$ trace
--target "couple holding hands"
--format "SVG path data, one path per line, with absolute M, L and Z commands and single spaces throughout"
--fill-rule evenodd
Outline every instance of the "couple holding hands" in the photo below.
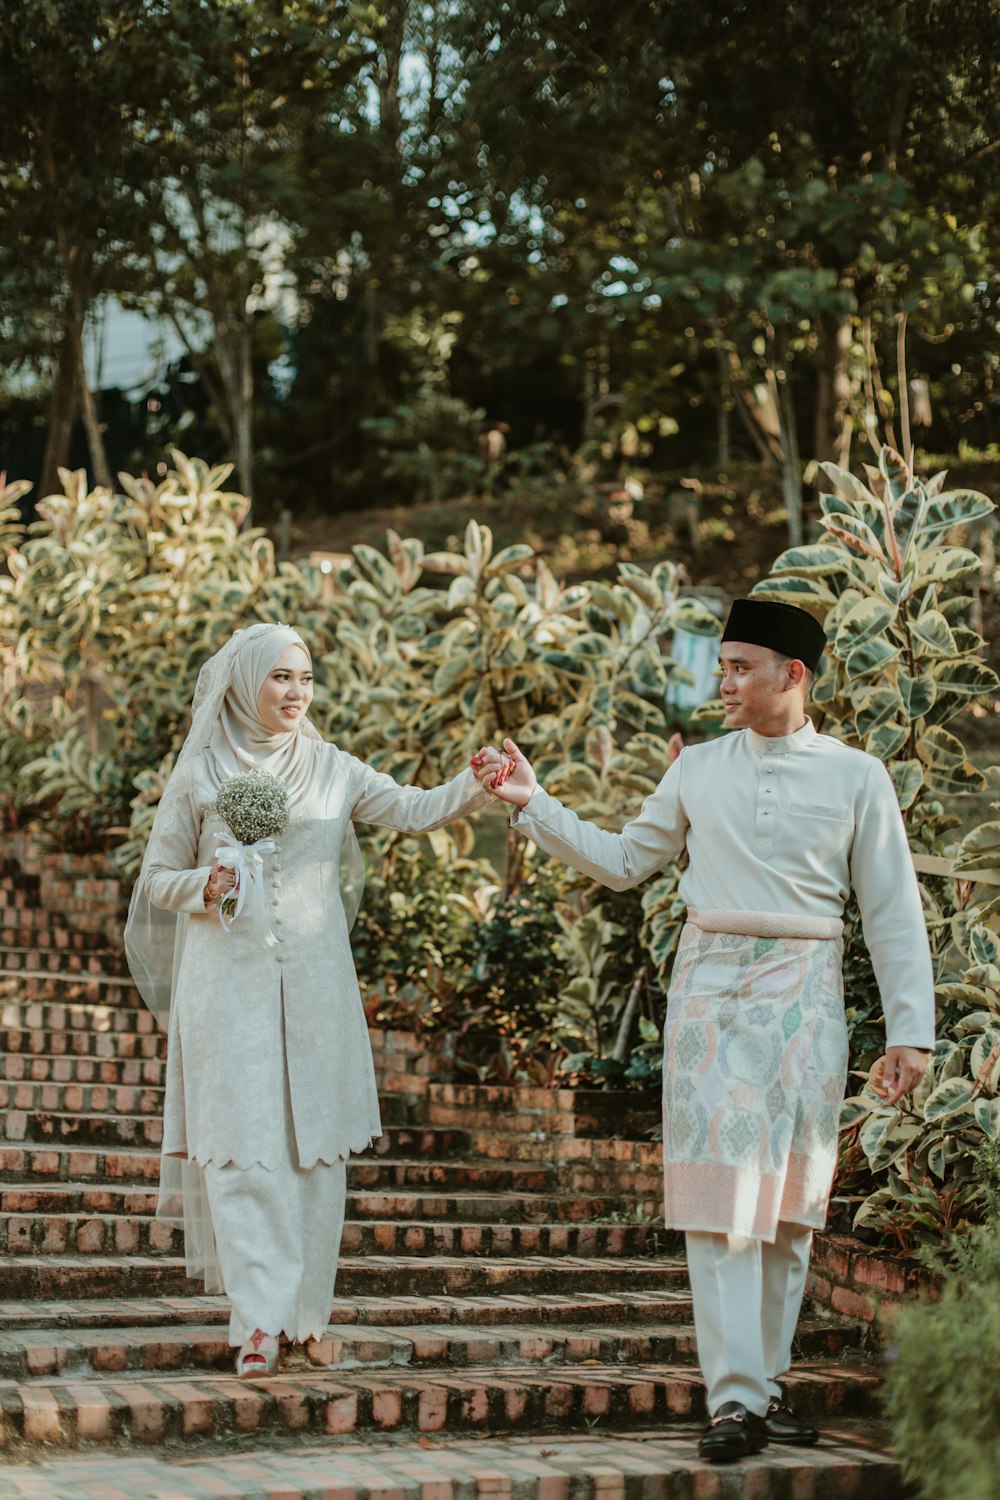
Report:
M 698 1347 L 711 1421 L 698 1446 L 709 1461 L 737 1460 L 773 1443 L 813 1444 L 819 1433 L 796 1417 L 781 1390 L 804 1292 L 812 1232 L 825 1224 L 848 1061 L 841 960 L 844 904 L 854 887 L 887 1021 L 886 1091 L 898 1099 L 918 1082 L 933 1044 L 933 978 L 920 897 L 893 785 L 881 761 L 816 732 L 804 706 L 826 639 L 814 617 L 792 606 L 746 598 L 734 603 L 719 648 L 728 735 L 684 749 L 636 815 L 618 834 L 583 821 L 543 789 L 513 741 L 478 751 L 469 769 L 435 789 L 406 788 L 323 740 L 308 720 L 313 673 L 307 647 L 293 629 L 265 624 L 237 632 L 200 674 L 189 733 L 159 807 L 129 913 L 125 941 L 136 984 L 169 1033 L 159 1216 L 184 1224 L 188 1272 L 229 1297 L 238 1374 L 251 1378 L 277 1369 L 280 1333 L 300 1342 L 323 1335 L 331 1309 L 345 1204 L 345 1162 L 381 1133 L 372 1054 L 351 954 L 340 868 L 358 821 L 418 834 L 474 812 L 496 797 L 510 804 L 512 825 L 549 854 L 618 891 L 641 883 L 686 849 L 689 859 L 679 888 L 688 910 L 669 989 L 663 1076 L 665 1223 L 685 1232 Z M 214 854 L 223 829 L 213 805 L 221 783 L 248 769 L 275 775 L 288 791 L 288 822 L 258 871 L 273 938 L 218 921 L 217 910 L 237 879 Z

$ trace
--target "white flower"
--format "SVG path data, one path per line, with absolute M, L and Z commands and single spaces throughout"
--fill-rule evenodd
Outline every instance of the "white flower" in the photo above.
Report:
M 249 846 L 262 839 L 275 837 L 286 830 L 289 818 L 287 789 L 279 779 L 267 772 L 252 770 L 228 779 L 219 788 L 213 808 L 227 825 L 236 840 Z

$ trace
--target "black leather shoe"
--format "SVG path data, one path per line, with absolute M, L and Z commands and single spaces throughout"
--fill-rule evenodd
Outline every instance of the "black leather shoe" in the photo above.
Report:
M 790 1406 L 784 1401 L 778 1398 L 772 1398 L 769 1404 L 767 1413 L 764 1419 L 768 1440 L 774 1443 L 805 1446 L 811 1446 L 818 1442 L 820 1434 L 816 1428 L 797 1418 Z
M 699 1456 L 711 1462 L 731 1462 L 753 1455 L 767 1446 L 768 1438 L 765 1419 L 750 1412 L 741 1402 L 727 1402 L 722 1405 L 712 1418 L 698 1445 Z

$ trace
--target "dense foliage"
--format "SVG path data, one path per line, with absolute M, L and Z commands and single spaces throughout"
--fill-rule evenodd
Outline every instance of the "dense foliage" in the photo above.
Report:
M 958 1262 L 945 1273 L 939 1302 L 916 1302 L 905 1310 L 893 1327 L 894 1357 L 886 1373 L 886 1407 L 894 1428 L 897 1454 L 917 1500 L 937 1500 L 946 1495 L 962 1496 L 962 1500 L 993 1500 L 1000 1457 L 1000 1386 L 983 1375 L 1000 1364 L 1000 1158 L 995 1147 L 983 1152 L 977 1166 L 986 1186 L 988 1205 L 984 1224 L 954 1247 Z
M 403 499 L 462 489 L 496 467 L 476 446 L 481 418 L 506 425 L 508 454 L 607 439 L 618 463 L 672 469 L 758 458 L 780 471 L 793 528 L 810 459 L 846 462 L 868 383 L 890 414 L 899 389 L 881 395 L 871 349 L 891 344 L 897 312 L 907 311 L 919 354 L 914 378 L 936 452 L 995 442 L 998 362 L 996 245 L 1000 244 L 1000 67 L 995 0 L 879 6 L 860 0 L 836 6 L 718 4 L 695 12 L 685 0 L 624 0 L 601 6 L 523 0 L 6 0 L 0 19 L 9 108 L 0 119 L 0 316 L 5 352 L 0 418 L 15 472 L 41 474 L 40 495 L 57 488 L 57 465 L 88 463 L 94 480 L 151 467 L 170 441 L 235 464 L 239 489 L 265 502 L 334 509 L 381 500 L 387 473 Z M 84 379 L 85 354 L 122 307 L 142 311 L 168 342 L 148 387 L 116 393 L 114 364 Z
M 8 575 L 0 578 L 0 634 L 15 690 L 4 693 L 0 793 L 11 817 L 43 815 L 48 836 L 67 847 L 106 848 L 123 871 L 134 871 L 178 744 L 199 667 L 234 627 L 252 620 L 294 620 L 313 650 L 319 681 L 311 717 L 328 737 L 399 779 L 430 786 L 456 773 L 477 746 L 510 733 L 528 750 L 545 785 L 585 816 L 618 828 L 655 786 L 678 749 L 666 690 L 688 674 L 667 653 L 676 631 L 716 634 L 715 616 L 680 590 L 674 564 L 620 565 L 618 578 L 563 586 L 526 543 L 495 551 L 489 529 L 470 521 L 461 548 L 426 553 L 420 540 L 389 534 L 386 553 L 361 543 L 340 576 L 277 561 L 263 533 L 238 530 L 247 501 L 224 488 L 228 473 L 173 453 L 174 468 L 160 484 L 123 477 L 123 493 L 87 489 L 82 474 L 64 474 L 64 495 L 45 498 L 30 529 L 18 520 L 16 485 L 0 512 Z M 856 1200 L 856 1224 L 910 1250 L 977 1221 L 984 1201 L 975 1153 L 1000 1135 L 1000 896 L 979 875 L 998 866 L 1000 820 L 969 818 L 958 841 L 954 799 L 1000 787 L 1000 769 L 976 770 L 952 726 L 972 699 L 996 690 L 962 587 L 980 561 L 957 541 L 993 508 L 983 496 L 919 482 L 892 449 L 883 448 L 865 483 L 828 465 L 822 541 L 782 553 L 759 593 L 804 604 L 823 616 L 830 644 L 812 699 L 817 726 L 884 759 L 895 781 L 923 888 L 936 972 L 941 1040 L 925 1084 L 899 1108 L 888 1110 L 867 1085 L 847 1102 L 840 1191 Z M 354 941 L 372 1015 L 387 1022 L 445 1030 L 458 1037 L 460 1064 L 482 1076 L 550 1082 L 557 1076 L 656 1084 L 663 1002 L 683 914 L 673 865 L 639 890 L 614 895 L 532 853 L 497 810 L 420 841 L 377 830 L 365 837 L 369 889 Z M 862 1075 L 884 1043 L 878 998 L 855 912 L 849 913 L 845 974 L 856 1070 Z
M 982 494 L 946 490 L 944 473 L 923 484 L 893 449 L 882 448 L 864 483 L 833 465 L 825 466 L 834 493 L 822 497 L 824 540 L 782 553 L 757 593 L 821 611 L 830 647 L 812 696 L 817 726 L 884 759 L 893 778 L 919 871 L 935 966 L 939 1039 L 933 1063 L 913 1097 L 887 1109 L 869 1084 L 844 1104 L 845 1146 L 840 1188 L 861 1201 L 853 1221 L 907 1247 L 939 1244 L 944 1233 L 967 1228 L 982 1212 L 985 1188 L 976 1162 L 983 1143 L 1000 1139 L 1000 897 L 976 875 L 1000 866 L 1000 822 L 974 820 L 949 860 L 939 855 L 953 844 L 962 821 L 945 804 L 1000 784 L 1000 765 L 982 773 L 971 764 L 961 741 L 948 727 L 974 699 L 997 690 L 997 677 L 982 661 L 983 640 L 968 624 L 974 601 L 964 590 L 981 568 L 977 553 L 953 543 L 994 508 Z M 878 997 L 855 916 L 850 927 L 847 966 L 849 1016 L 855 1027 L 854 1064 L 863 1069 L 881 1049 Z

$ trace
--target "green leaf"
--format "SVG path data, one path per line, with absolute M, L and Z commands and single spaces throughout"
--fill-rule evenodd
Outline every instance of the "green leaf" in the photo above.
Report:
M 895 611 L 886 603 L 866 597 L 848 611 L 837 628 L 834 645 L 838 654 L 846 657 L 856 648 L 879 637 L 894 618 Z
M 937 695 L 936 681 L 929 677 L 913 678 L 901 673 L 897 678 L 898 688 L 905 712 L 911 721 L 925 716 L 933 705 Z
M 853 1126 L 861 1119 L 867 1116 L 872 1108 L 872 1101 L 864 1096 L 860 1095 L 845 1098 L 841 1107 L 839 1123 L 839 1129 L 842 1131 Z
M 442 696 L 446 694 L 473 669 L 468 654 L 458 653 L 445 659 L 434 674 L 433 685 L 435 694 Z
M 791 603 L 807 608 L 812 604 L 834 605 L 837 597 L 832 590 L 817 577 L 805 577 L 787 576 L 770 579 L 753 587 L 751 597 L 770 599 Z
M 946 692 L 958 694 L 964 697 L 975 697 L 995 692 L 1000 685 L 1000 681 L 995 673 L 980 662 L 966 659 L 940 662 L 930 669 L 939 694 Z
M 955 863 L 957 868 L 969 872 L 988 869 L 1000 869 L 1000 821 L 988 821 L 979 825 L 966 834 L 959 847 L 959 853 Z
M 918 558 L 916 566 L 916 578 L 918 586 L 928 582 L 949 582 L 977 571 L 980 566 L 980 559 L 976 553 L 964 548 L 936 548 L 927 555 L 922 555 Z
M 882 671 L 899 656 L 899 649 L 886 640 L 876 638 L 867 640 L 850 652 L 846 660 L 847 677 L 850 681 Z
M 822 461 L 818 466 L 831 482 L 837 495 L 850 504 L 864 508 L 877 505 L 876 497 L 850 472 L 829 461 Z M 820 503 L 828 498 L 823 496 Z
M 906 743 L 910 732 L 909 727 L 891 721 L 881 725 L 868 736 L 865 747 L 868 752 L 884 761 L 890 760 Z
M 996 506 L 984 495 L 975 491 L 950 491 L 932 499 L 928 505 L 922 522 L 921 533 L 925 537 L 946 532 L 959 525 L 968 525 L 992 513 Z
M 916 760 L 894 761 L 889 768 L 901 809 L 905 811 L 913 804 L 923 784 L 924 778 L 924 768 Z
M 882 725 L 889 722 L 904 706 L 897 691 L 887 687 L 872 688 L 867 685 L 854 691 L 851 696 L 854 709 L 856 726 L 861 737 L 866 737 Z
M 950 1118 L 961 1113 L 968 1108 L 973 1096 L 973 1082 L 966 1078 L 951 1078 L 940 1084 L 932 1091 L 924 1106 L 924 1118 L 928 1123 Z
M 840 546 L 829 544 L 812 544 L 786 550 L 774 561 L 771 574 L 780 575 L 793 572 L 807 576 L 850 571 L 849 562 Z
M 893 511 L 893 529 L 901 556 L 905 559 L 914 535 L 918 526 L 926 498 L 923 486 L 918 483 L 901 497 Z
M 989 929 L 981 925 L 975 925 L 969 930 L 968 941 L 970 957 L 976 965 L 1000 965 L 1000 939 Z
M 925 648 L 932 656 L 956 656 L 955 638 L 945 617 L 937 609 L 930 609 L 923 612 L 917 619 L 910 622 L 911 633 Z
M 878 462 L 879 469 L 885 482 L 890 504 L 893 508 L 909 488 L 909 472 L 908 467 L 902 457 L 888 445 L 883 445 L 880 452 Z
M 973 1115 L 976 1123 L 988 1139 L 995 1141 L 1000 1140 L 1000 1099 L 992 1099 L 978 1098 L 973 1105 Z
M 352 548 L 353 555 L 358 566 L 367 579 L 375 586 L 386 600 L 392 599 L 398 595 L 400 588 L 400 578 L 395 568 L 384 556 L 371 546 L 359 543 Z
M 530 559 L 535 555 L 534 549 L 526 543 L 511 544 L 497 552 L 485 570 L 486 577 L 495 575 L 518 562 Z

